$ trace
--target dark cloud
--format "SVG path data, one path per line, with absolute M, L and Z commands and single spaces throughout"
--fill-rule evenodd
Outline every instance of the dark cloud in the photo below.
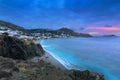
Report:
M 97 21 L 101 22 L 99 21 L 110 21 L 112 20 L 110 19 L 115 20 L 119 19 L 120 21 L 120 9 L 119 11 L 120 7 L 120 1 L 118 0 L 77 0 L 73 1 L 75 0 L 69 0 L 72 2 L 68 2 L 66 8 L 67 9 L 76 13 L 82 16 L 86 16 L 85 19 L 86 17 L 86 22 L 92 22 L 96 21 L 95 22 Z
M 66 26 L 76 30 L 85 30 L 86 27 L 93 26 L 100 26 L 111 27 L 115 25 L 120 25 L 119 20 L 120 22 L 120 0 L 0 0 L 0 17 L 1 19 L 9 21 L 22 26 L 26 26 L 26 28 L 36 28 L 40 27 L 45 28 L 58 28 Z
M 106 25 L 103 27 L 112 27 L 112 25 Z

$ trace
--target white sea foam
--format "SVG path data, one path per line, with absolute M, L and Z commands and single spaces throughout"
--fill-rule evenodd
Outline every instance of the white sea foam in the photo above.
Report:
M 63 65 L 66 69 L 70 70 L 73 69 L 72 65 L 68 62 L 64 60 L 63 60 L 59 57 L 55 55 L 53 55 L 53 52 L 49 51 L 48 50 L 44 48 L 44 50 L 50 54 L 52 56 Z

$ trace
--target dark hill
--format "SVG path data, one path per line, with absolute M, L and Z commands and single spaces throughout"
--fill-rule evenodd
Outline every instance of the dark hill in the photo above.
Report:
M 83 37 L 93 37 L 89 34 L 82 33 L 74 32 L 73 30 L 66 28 L 62 28 L 56 31 L 58 32 L 56 33 L 61 34 L 62 33 L 72 35 L 70 36 Z
M 56 32 L 56 31 L 48 29 L 28 29 L 27 31 L 31 33 L 51 33 L 55 34 Z
M 4 21 L 0 20 L 0 26 L 6 27 L 11 29 L 14 30 L 24 31 L 24 28 L 11 23 Z
M 26 29 L 20 26 L 18 26 L 14 24 L 4 21 L 0 20 L 0 26 L 10 28 L 10 29 L 15 30 L 21 31 L 28 34 L 29 35 L 33 33 L 42 33 L 40 34 L 45 33 L 51 33 L 53 35 L 59 35 L 63 34 L 77 37 L 93 37 L 89 34 L 79 33 L 73 31 L 73 30 L 66 28 L 62 28 L 57 30 L 43 29 Z
M 72 34 L 70 35 L 74 34 L 74 31 L 67 28 L 62 28 L 58 30 L 56 30 L 58 34 L 64 33 L 65 34 Z
M 116 37 L 116 35 L 105 35 L 102 37 Z

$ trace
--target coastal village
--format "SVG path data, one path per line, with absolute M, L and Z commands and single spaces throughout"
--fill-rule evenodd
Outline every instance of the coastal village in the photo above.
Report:
M 58 30 L 54 30 L 44 29 L 34 29 L 30 30 L 26 29 L 20 29 L 19 26 L 12 24 L 8 22 L 0 21 L 1 25 L 0 23 L 0 33 L 8 33 L 10 37 L 11 36 L 16 37 L 22 39 L 20 38 L 24 38 L 36 40 L 46 39 L 53 38 L 64 38 L 79 37 L 91 37 L 91 35 L 87 34 L 77 33 L 67 28 L 62 28 Z M 12 27 L 13 26 L 15 27 Z
M 31 33 L 29 36 L 28 34 L 21 31 L 15 30 L 13 30 L 4 26 L 1 26 L 0 24 L 0 33 L 8 33 L 9 35 L 10 36 L 17 37 L 21 39 L 21 38 L 34 39 L 38 39 L 36 40 L 41 39 L 45 39 L 54 38 L 52 37 L 57 38 L 61 38 L 74 37 L 68 34 L 64 34 L 64 32 L 59 35 L 55 34 L 57 35 L 50 33 L 43 33 L 45 32 L 41 33 Z
M 39 32 L 35 33 L 35 32 L 28 35 L 29 34 L 22 32 L 24 31 L 13 30 L 11 29 L 0 25 L 0 33 L 9 33 L 9 36 L 17 37 L 21 39 L 21 38 L 34 39 L 38 40 L 43 39 L 56 38 L 68 38 L 72 37 L 70 38 L 74 37 L 76 37 L 69 34 L 65 34 L 64 31 L 60 34 L 59 35 L 57 34 L 53 34 L 49 32 L 48 34 L 47 32 L 37 33 Z

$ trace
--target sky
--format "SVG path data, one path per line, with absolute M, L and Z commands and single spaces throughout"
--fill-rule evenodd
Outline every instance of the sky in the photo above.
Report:
M 0 20 L 2 20 L 10 22 L 29 29 L 34 28 L 41 28 L 54 29 L 58 29 L 64 27 L 69 28 L 78 32 L 87 33 L 94 35 L 102 35 L 111 34 L 120 35 L 120 0 L 0 0 Z

